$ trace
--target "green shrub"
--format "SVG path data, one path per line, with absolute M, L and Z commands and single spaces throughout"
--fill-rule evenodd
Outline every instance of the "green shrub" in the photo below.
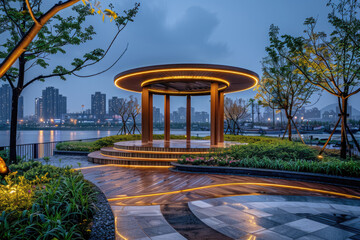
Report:
M 0 239 L 87 239 L 90 234 L 90 225 L 95 209 L 95 194 L 91 186 L 83 177 L 81 173 L 67 168 L 60 168 L 48 165 L 43 165 L 39 162 L 25 162 L 17 165 L 10 165 L 10 169 L 18 171 L 18 173 L 12 173 L 6 180 L 5 185 L 0 185 L 0 191 L 4 188 L 7 192 L 0 195 Z M 10 191 L 14 191 L 10 195 Z
M 78 151 L 89 152 L 93 151 L 93 150 L 95 146 L 95 142 L 87 142 L 77 141 L 74 141 L 70 142 L 64 142 L 56 144 L 56 148 L 57 150 L 66 151 Z
M 304 144 L 286 141 L 275 141 L 270 143 L 263 141 L 259 141 L 254 143 L 246 145 L 235 145 L 224 151 L 224 154 L 229 155 L 236 159 L 242 159 L 248 157 L 262 157 L 266 156 L 270 159 L 281 159 L 285 161 L 289 161 L 298 159 L 309 160 L 316 160 L 318 152 L 314 149 Z
M 31 180 L 37 179 L 35 178 L 37 177 L 41 177 L 47 175 L 47 177 L 51 179 L 55 178 L 59 178 L 61 176 L 69 176 L 73 174 L 74 174 L 74 170 L 69 166 L 67 166 L 63 168 L 56 167 L 51 165 L 44 165 L 40 162 L 36 161 L 31 161 L 27 162 L 23 162 L 19 164 L 14 164 L 9 166 L 10 170 L 13 172 L 18 172 L 19 175 L 23 175 L 26 179 Z
M 256 156 L 252 157 L 246 157 L 242 159 L 238 160 L 232 157 L 228 156 L 209 156 L 203 157 L 198 156 L 194 157 L 184 157 L 177 162 L 184 164 L 212 166 L 244 167 L 251 168 L 259 168 L 290 171 L 305 172 L 325 174 L 332 175 L 354 177 L 360 177 L 360 161 L 343 161 L 335 159 L 328 161 L 312 161 L 297 159 L 299 160 L 292 160 L 272 159 L 266 156 L 260 157 Z

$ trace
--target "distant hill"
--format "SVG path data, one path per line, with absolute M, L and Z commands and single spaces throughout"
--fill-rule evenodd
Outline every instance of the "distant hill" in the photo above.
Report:
M 331 104 L 324 107 L 325 108 L 320 109 L 322 115 L 323 112 L 332 110 L 336 112 L 336 107 L 339 105 L 336 103 L 332 104 Z M 352 116 L 358 116 L 360 115 L 360 111 L 353 107 L 355 106 L 352 106 L 352 107 Z

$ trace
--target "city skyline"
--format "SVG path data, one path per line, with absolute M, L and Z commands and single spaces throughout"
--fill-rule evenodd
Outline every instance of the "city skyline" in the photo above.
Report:
M 308 0 L 299 2 L 282 0 L 272 1 L 255 1 L 251 2 L 237 1 L 228 1 L 226 5 L 216 1 L 171 1 L 156 0 L 142 3 L 139 13 L 134 22 L 129 24 L 115 44 L 104 62 L 84 71 L 81 75 L 91 74 L 104 69 L 115 60 L 129 42 L 129 47 L 123 58 L 110 70 L 104 74 L 89 78 L 77 78 L 71 75 L 66 82 L 56 78 L 45 82 L 38 82 L 26 89 L 23 94 L 25 98 L 25 115 L 34 114 L 34 104 L 32 100 L 41 94 L 39 90 L 52 85 L 67 94 L 70 112 L 80 112 L 83 104 L 86 108 L 90 108 L 91 102 L 87 95 L 99 91 L 111 96 L 122 98 L 133 95 L 139 98 L 139 94 L 122 91 L 115 87 L 113 83 L 114 76 L 122 71 L 142 66 L 158 64 L 192 62 L 221 64 L 242 67 L 252 70 L 261 75 L 261 60 L 265 55 L 265 46 L 269 45 L 267 35 L 270 24 L 274 23 L 280 27 L 281 33 L 288 33 L 297 35 L 304 30 L 303 23 L 306 17 L 315 16 L 319 20 L 318 29 L 330 32 L 326 17 L 330 9 L 325 7 L 326 2 L 316 2 Z M 87 44 L 87 48 L 106 47 L 106 40 L 114 30 L 114 26 L 110 23 L 104 23 L 95 18 L 88 21 L 93 24 L 98 34 L 91 43 Z M 194 97 L 192 103 L 197 109 L 207 111 L 210 107 L 208 103 L 208 97 Z M 314 105 L 320 108 L 325 105 L 336 102 L 336 97 L 323 93 L 323 97 Z M 228 95 L 229 97 L 248 99 L 256 94 L 253 90 Z M 128 0 L 115 3 L 115 7 L 122 9 L 130 8 L 135 1 Z M 185 103 L 185 98 L 179 98 L 172 101 L 171 109 L 176 109 Z M 79 48 L 67 52 L 67 58 L 71 58 L 82 53 L 84 49 Z M 164 99 L 160 96 L 154 96 L 154 106 L 161 107 Z M 61 64 L 64 59 L 61 54 L 52 58 L 52 64 Z M 355 96 L 350 99 L 350 104 L 360 100 L 360 96 Z M 311 101 L 315 103 L 318 98 L 316 94 Z M 32 70 L 26 73 L 28 77 L 33 75 Z M 238 23 L 236 28 L 231 27 L 234 22 Z M 262 18 L 255 17 L 260 15 L 265 16 Z M 295 12 L 291 9 L 300 9 Z M 104 0 L 104 5 L 109 1 Z M 240 12 L 235 14 L 235 9 Z M 68 9 L 63 13 L 69 13 Z

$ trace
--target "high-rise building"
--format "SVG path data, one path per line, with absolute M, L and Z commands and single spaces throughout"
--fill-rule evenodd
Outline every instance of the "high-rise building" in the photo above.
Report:
M 106 94 L 102 94 L 101 92 L 95 92 L 95 94 L 92 94 L 91 97 L 91 114 L 96 116 L 97 118 L 101 118 L 105 116 L 106 112 Z
M 47 119 L 58 119 L 62 117 L 62 114 L 66 114 L 67 110 L 66 112 L 67 105 L 66 103 L 67 99 L 59 93 L 59 89 L 57 89 L 53 87 L 47 87 L 46 89 L 42 91 L 42 118 Z M 40 109 L 39 111 L 39 115 L 41 113 Z M 40 103 L 39 101 L 39 105 L 40 107 Z
M 11 117 L 12 97 L 12 90 L 10 86 L 11 85 L 5 84 L 0 87 L 0 121 L 10 121 Z M 22 96 L 20 96 L 18 102 L 18 119 L 24 118 L 23 117 L 23 103 L 24 101 Z
M 179 122 L 184 123 L 186 122 L 186 108 L 184 107 L 179 107 L 178 110 L 179 118 Z
M 3 121 L 8 121 L 10 120 L 11 112 L 11 89 L 10 85 L 6 84 L 0 87 L 0 100 L 1 98 L 0 105 L 0 120 Z
M 23 96 L 20 96 L 18 102 L 18 119 L 23 119 L 24 117 L 24 100 Z
M 119 115 L 119 110 L 121 106 L 124 102 L 124 100 L 123 98 L 113 97 L 112 98 L 108 100 L 108 111 L 109 115 L 113 116 L 115 115 Z
M 195 112 L 194 115 L 194 120 L 192 120 L 192 122 L 203 123 L 209 123 L 210 121 L 210 117 L 209 113 L 205 111 L 200 111 L 202 112 Z
M 38 97 L 40 98 L 35 98 L 35 115 L 38 120 L 43 118 L 44 117 L 43 114 L 43 101 L 42 97 Z
M 160 112 L 160 108 L 154 107 L 153 108 L 153 122 L 156 123 L 161 123 L 162 121 Z

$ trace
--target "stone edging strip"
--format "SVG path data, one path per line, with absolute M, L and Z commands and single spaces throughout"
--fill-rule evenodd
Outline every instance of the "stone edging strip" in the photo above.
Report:
M 312 181 L 314 182 L 329 183 L 343 186 L 354 187 L 360 187 L 360 178 L 345 177 L 329 175 L 301 172 L 278 170 L 269 169 L 253 168 L 231 167 L 197 166 L 199 165 L 187 165 L 176 163 L 171 163 L 171 165 L 175 167 L 174 171 L 175 170 L 182 172 L 204 173 L 221 174 L 234 174 L 269 177 L 284 178 L 296 180 Z
M 53 153 L 55 155 L 71 155 L 82 156 L 86 156 L 91 152 L 77 151 L 70 151 L 58 150 L 54 150 Z

